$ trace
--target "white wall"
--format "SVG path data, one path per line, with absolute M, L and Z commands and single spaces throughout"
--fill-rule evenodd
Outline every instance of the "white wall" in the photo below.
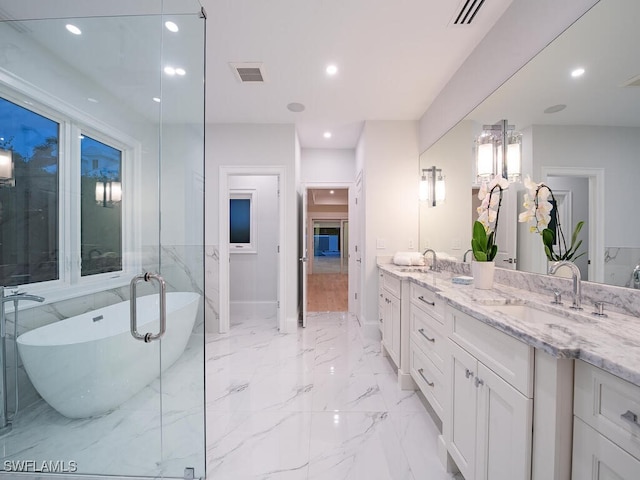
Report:
M 418 152 L 417 121 L 366 121 L 363 129 L 356 153 L 357 163 L 362 162 L 365 170 L 364 201 L 364 223 L 360 225 L 364 230 L 364 236 L 362 272 L 362 320 L 369 325 L 377 324 L 378 293 L 376 257 L 380 255 L 392 255 L 397 251 L 418 250 Z
M 230 178 L 229 187 L 233 189 L 254 189 L 256 196 L 254 211 L 256 226 L 256 243 L 257 253 L 232 253 L 230 259 L 230 303 L 260 304 L 275 309 L 275 304 L 277 300 L 277 265 L 278 225 L 278 197 L 277 193 L 278 177 L 273 175 L 249 176 L 243 176 L 235 175 Z
M 514 0 L 502 16 L 469 56 L 425 112 L 419 123 L 419 150 L 423 152 L 449 129 L 463 118 L 512 75 L 560 34 L 599 0 L 574 0 L 570 1 L 546 0 L 527 1 L 523 0 Z
M 280 183 L 281 193 L 285 198 L 285 211 L 281 213 L 281 220 L 284 224 L 285 236 L 281 251 L 285 258 L 285 271 L 280 273 L 284 275 L 285 291 L 284 305 L 281 305 L 287 326 L 287 331 L 294 329 L 297 324 L 297 280 L 298 258 L 297 246 L 298 230 L 296 184 L 297 143 L 294 125 L 222 124 L 206 124 L 206 134 L 205 167 L 206 171 L 205 192 L 206 217 L 205 222 L 205 241 L 207 253 L 205 268 L 206 272 L 206 290 L 209 309 L 219 309 L 217 304 L 219 287 L 218 271 L 219 223 L 219 166 L 283 166 L 286 178 Z M 214 310 L 209 317 L 216 323 L 219 310 Z M 209 330 L 217 331 L 217 324 L 207 326 Z
M 355 149 L 311 149 L 303 148 L 301 151 L 301 182 L 313 182 L 340 183 L 353 182 L 355 179 Z

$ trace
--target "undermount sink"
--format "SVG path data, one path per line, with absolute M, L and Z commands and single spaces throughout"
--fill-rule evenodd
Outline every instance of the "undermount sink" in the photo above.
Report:
M 503 305 L 496 305 L 489 307 L 491 310 L 503 313 L 507 315 L 529 323 L 537 323 L 554 324 L 562 321 L 563 317 L 547 311 L 542 310 L 523 304 L 507 304 Z

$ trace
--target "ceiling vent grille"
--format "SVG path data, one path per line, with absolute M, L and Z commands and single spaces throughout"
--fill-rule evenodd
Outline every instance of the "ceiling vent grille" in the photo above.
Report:
M 486 0 L 464 0 L 459 11 L 455 16 L 454 25 L 468 25 L 472 23 L 478 12 Z
M 266 80 L 262 63 L 230 63 L 231 66 L 236 76 L 241 83 L 264 83 Z

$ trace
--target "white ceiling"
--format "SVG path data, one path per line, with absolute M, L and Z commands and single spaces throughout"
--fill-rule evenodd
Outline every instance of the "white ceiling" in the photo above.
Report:
M 364 120 L 417 120 L 468 55 L 510 4 L 512 0 L 486 0 L 471 26 L 451 26 L 452 18 L 465 1 L 453 0 L 201 0 L 207 12 L 207 121 L 219 122 L 296 123 L 302 147 L 325 148 L 355 148 Z M 267 76 L 265 84 L 240 84 L 228 62 L 262 62 Z M 303 113 L 291 113 L 285 106 L 291 102 L 298 102 L 307 106 Z M 327 77 L 324 67 L 334 62 L 340 70 L 335 77 Z M 324 139 L 322 135 L 327 129 L 334 134 L 330 140 Z
M 486 0 L 470 26 L 456 26 L 451 23 L 466 0 L 200 0 L 207 13 L 206 70 L 206 122 L 237 123 L 295 123 L 302 147 L 315 148 L 355 148 L 364 120 L 417 120 L 473 49 L 513 0 Z M 127 0 L 0 0 L 0 15 L 17 19 L 126 14 L 157 10 L 160 4 L 166 11 L 197 10 L 197 0 L 138 0 L 134 2 Z M 87 75 L 106 88 L 119 82 L 109 78 L 108 56 L 99 50 L 117 40 L 116 26 L 104 29 L 102 42 L 93 48 L 71 49 L 66 55 L 85 55 L 74 60 L 73 65 L 83 65 Z M 229 62 L 258 62 L 263 64 L 267 81 L 262 84 L 241 84 L 230 67 Z M 42 31 L 37 40 L 53 47 L 52 53 L 63 44 L 51 31 Z M 292 113 L 285 107 L 292 102 L 303 103 L 307 109 L 300 113 Z M 335 62 L 339 70 L 335 77 L 327 77 L 324 67 Z M 321 135 L 328 130 L 334 134 L 329 141 Z M 134 105 L 133 92 L 128 92 L 127 102 Z M 126 89 L 115 87 L 112 93 L 121 95 Z

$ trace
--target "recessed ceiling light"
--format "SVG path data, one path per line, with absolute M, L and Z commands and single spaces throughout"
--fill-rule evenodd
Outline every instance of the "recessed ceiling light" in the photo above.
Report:
M 175 73 L 181 76 L 183 76 L 187 73 L 186 72 L 183 68 L 176 68 L 175 71 Z
M 585 72 L 585 69 L 583 68 L 576 68 L 571 72 L 571 76 L 575 78 L 582 76 Z
M 328 139 L 332 137 L 332 133 L 328 131 L 325 131 L 323 135 L 325 139 Z
M 326 67 L 326 73 L 331 76 L 336 75 L 338 71 L 338 69 L 336 65 L 331 64 Z
M 96 99 L 91 97 L 88 97 L 87 100 L 92 103 L 98 103 L 100 102 Z
M 176 74 L 176 70 L 175 68 L 170 66 L 166 66 L 164 69 L 164 71 L 167 75 L 171 75 L 171 76 Z
M 330 190 L 329 193 L 332 195 L 335 193 L 334 190 Z
M 549 107 L 544 110 L 544 113 L 549 114 L 551 114 L 559 112 L 563 110 L 568 106 L 564 104 L 558 104 Z
M 296 102 L 292 102 L 287 105 L 287 109 L 293 112 L 297 113 L 301 112 L 305 110 L 305 106 L 303 104 Z
M 157 103 L 160 103 L 161 101 L 162 100 L 158 97 L 153 97 L 152 100 Z
M 64 27 L 71 33 L 75 35 L 81 35 L 82 31 L 76 26 L 72 24 L 68 24 Z
M 165 27 L 171 32 L 175 33 L 179 31 L 177 24 L 171 21 L 166 21 L 165 23 Z

